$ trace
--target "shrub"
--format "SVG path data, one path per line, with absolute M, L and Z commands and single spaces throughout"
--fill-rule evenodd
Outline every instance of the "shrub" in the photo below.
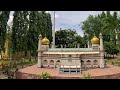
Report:
M 41 79 L 50 79 L 51 75 L 48 73 L 46 72 L 39 75 L 40 80 Z
M 114 62 L 112 62 L 112 65 L 114 65 Z
M 86 79 L 91 79 L 92 78 L 91 74 L 87 73 L 89 74 L 83 74 L 83 77 L 81 78 Z

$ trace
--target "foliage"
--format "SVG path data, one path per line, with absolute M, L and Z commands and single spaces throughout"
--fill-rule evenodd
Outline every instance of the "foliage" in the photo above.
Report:
M 27 36 L 28 24 L 28 20 L 27 15 L 28 17 L 28 11 L 15 11 L 13 15 L 14 16 L 13 20 L 12 33 L 11 37 L 12 45 L 13 53 L 24 51 L 26 51 L 27 47 L 27 42 L 26 44 L 27 40 Z
M 89 74 L 83 74 L 83 77 L 81 78 L 86 79 L 91 79 L 92 78 L 91 74 L 87 73 Z
M 104 42 L 105 51 L 108 55 L 109 54 L 113 55 L 114 58 L 114 54 L 118 54 L 119 50 L 117 48 L 114 44 L 115 43 L 109 42 Z
M 52 41 L 52 25 L 51 16 L 48 12 L 47 14 L 45 11 L 38 12 L 40 11 L 14 11 L 13 17 L 14 15 L 13 21 L 12 32 L 11 39 L 12 43 L 11 44 L 14 55 L 15 54 L 14 56 L 18 57 L 16 56 L 18 52 L 22 53 L 20 55 L 24 52 L 25 55 L 24 56 L 28 55 L 29 52 L 30 54 L 29 53 L 29 57 L 31 61 L 31 56 L 36 56 L 37 54 L 36 49 L 37 51 L 38 45 L 38 38 L 39 34 L 41 34 L 44 36 L 42 37 L 47 36 L 50 41 Z M 20 57 L 23 58 L 23 56 Z
M 43 73 L 39 75 L 40 79 L 50 79 L 51 75 L 49 73 L 45 72 L 46 73 Z
M 82 42 L 82 37 L 77 34 L 75 30 L 67 29 L 62 30 L 62 29 L 58 31 L 56 31 L 55 36 L 56 36 L 55 39 L 56 43 L 55 41 L 56 46 L 60 48 L 61 46 L 62 44 L 63 46 L 64 47 L 71 48 L 76 47 L 78 43 L 81 44 Z
M 108 54 L 118 54 L 116 53 L 120 52 L 120 47 L 119 49 L 120 40 L 119 42 L 120 36 L 119 38 L 120 30 L 120 18 L 118 14 L 118 12 L 113 12 L 113 14 L 110 13 L 110 11 L 105 11 L 107 12 L 102 12 L 102 13 L 95 16 L 91 15 L 86 19 L 88 20 L 83 21 L 82 24 L 82 29 L 84 32 L 84 36 L 85 34 L 87 38 L 83 40 L 89 41 L 87 40 L 91 39 L 95 34 L 98 38 L 99 36 L 100 31 L 103 35 L 103 38 L 105 50 Z
M 9 15 L 10 11 L 1 11 L 0 14 L 0 48 L 3 52 L 5 49 L 4 47 L 6 38 L 7 26 L 7 21 L 8 23 Z

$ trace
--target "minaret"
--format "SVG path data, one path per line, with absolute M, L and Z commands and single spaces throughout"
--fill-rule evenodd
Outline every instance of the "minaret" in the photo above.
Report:
M 53 42 L 51 42 L 51 48 L 53 48 Z
M 77 45 L 77 48 L 81 47 L 80 46 L 79 42 Z
M 88 40 L 88 48 L 90 48 L 90 42 Z
M 104 53 L 103 42 L 103 38 L 102 33 L 99 34 L 100 42 L 100 68 L 104 68 Z
M 38 40 L 39 38 L 38 45 L 38 65 L 36 66 L 41 67 L 42 65 L 41 66 L 42 61 L 41 63 L 42 59 L 41 61 L 41 54 L 42 56 L 41 52 L 42 42 L 41 44 L 42 35 L 40 33 Z

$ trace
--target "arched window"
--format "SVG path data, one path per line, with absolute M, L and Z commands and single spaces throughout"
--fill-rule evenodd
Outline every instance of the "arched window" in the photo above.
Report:
M 43 65 L 47 65 L 48 64 L 47 60 L 44 60 L 43 63 Z
M 60 65 L 60 60 L 57 60 L 56 63 L 56 65 Z
M 50 65 L 54 65 L 54 61 L 52 60 L 50 60 Z
M 96 60 L 94 60 L 93 63 L 94 65 L 98 65 L 98 61 Z
M 81 65 L 84 65 L 84 61 L 82 59 L 81 61 Z
M 91 61 L 89 59 L 86 63 L 86 65 L 91 65 Z

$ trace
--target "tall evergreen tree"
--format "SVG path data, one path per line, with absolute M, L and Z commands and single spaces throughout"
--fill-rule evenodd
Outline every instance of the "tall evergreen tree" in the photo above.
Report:
M 12 33 L 11 39 L 12 43 L 12 48 L 14 52 L 15 54 L 15 52 L 19 52 L 26 51 L 27 45 L 27 41 L 26 43 L 27 38 L 26 40 L 27 35 L 26 37 L 27 33 L 28 23 L 28 17 L 27 19 L 28 13 L 27 11 L 15 11 L 14 14 L 13 22 Z
M 10 11 L 1 11 L 0 14 L 0 47 L 3 52 L 5 50 L 4 46 L 5 46 L 6 35 L 7 27 L 7 23 L 9 19 L 9 17 Z
M 36 52 L 38 44 L 38 30 L 37 23 L 38 15 L 38 11 L 30 11 L 29 16 L 29 28 L 27 34 L 27 40 L 28 38 L 27 46 L 28 44 L 27 48 L 28 46 L 27 50 L 30 51 L 30 57 L 32 54 L 36 54 Z M 31 57 L 30 58 L 31 60 Z

